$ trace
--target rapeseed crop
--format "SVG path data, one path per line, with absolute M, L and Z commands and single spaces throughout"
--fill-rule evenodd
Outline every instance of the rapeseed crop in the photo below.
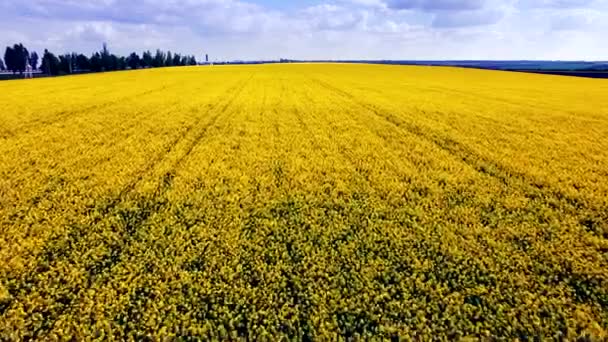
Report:
M 608 82 L 598 80 L 450 68 L 323 64 L 172 68 L 0 83 L 0 340 L 47 339 L 106 339 L 323 340 L 348 339 L 456 340 L 468 338 L 543 339 L 608 339 Z

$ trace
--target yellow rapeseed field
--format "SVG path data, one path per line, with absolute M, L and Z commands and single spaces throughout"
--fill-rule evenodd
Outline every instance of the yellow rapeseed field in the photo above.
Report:
M 255 340 L 259 341 L 365 339 L 438 340 L 501 337 L 507 340 L 592 338 L 599 341 L 608 339 L 608 81 L 452 68 L 329 64 L 283 65 L 188 67 L 2 82 L 0 88 L 0 340 L 46 339 Z

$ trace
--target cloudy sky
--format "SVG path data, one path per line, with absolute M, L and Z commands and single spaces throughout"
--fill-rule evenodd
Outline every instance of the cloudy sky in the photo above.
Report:
M 301 59 L 515 59 L 608 60 L 608 0 L 291 0 L 0 0 L 0 46 L 22 41 L 30 50 L 49 49 L 57 53 L 72 51 L 90 53 L 100 48 L 102 42 L 107 42 L 112 51 L 120 54 L 158 48 L 200 56 L 207 52 L 215 60 L 296 58 Z

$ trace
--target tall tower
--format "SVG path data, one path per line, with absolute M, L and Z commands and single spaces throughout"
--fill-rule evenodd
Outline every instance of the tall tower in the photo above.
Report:
M 207 53 L 205 56 L 206 63 L 210 62 L 209 61 L 209 57 Z

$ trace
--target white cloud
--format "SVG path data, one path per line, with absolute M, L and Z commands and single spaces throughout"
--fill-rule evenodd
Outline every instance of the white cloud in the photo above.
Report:
M 520 0 L 519 3 L 520 6 L 526 8 L 559 8 L 563 9 L 576 8 L 583 8 L 592 6 L 595 0 Z
M 32 49 L 40 50 L 47 48 L 59 53 L 73 51 L 94 52 L 106 41 L 112 50 L 121 53 L 159 48 L 201 56 L 205 52 L 218 59 L 265 59 L 269 58 L 334 59 L 530 59 L 540 58 L 561 59 L 607 59 L 608 46 L 590 42 L 607 36 L 606 2 L 589 0 L 331 0 L 315 5 L 294 5 L 282 9 L 245 0 L 33 0 L 25 2 L 5 0 L 0 2 L 0 45 L 22 42 Z
M 457 27 L 478 26 L 482 26 L 495 24 L 503 18 L 504 14 L 502 11 L 496 10 L 477 10 L 473 11 L 466 11 L 454 13 L 438 13 L 433 22 L 433 27 Z
M 420 9 L 430 11 L 442 10 L 455 11 L 478 10 L 485 6 L 485 0 L 387 0 L 387 4 L 389 8 L 400 9 Z

